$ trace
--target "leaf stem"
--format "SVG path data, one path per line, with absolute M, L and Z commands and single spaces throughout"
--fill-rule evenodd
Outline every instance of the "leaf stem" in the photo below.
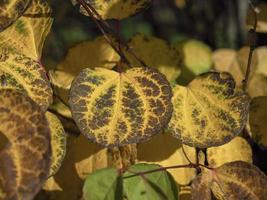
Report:
M 138 176 L 145 176 L 143 175 L 153 173 L 161 171 L 165 171 L 169 169 L 187 168 L 194 168 L 198 169 L 200 167 L 204 167 L 211 170 L 212 168 L 208 166 L 200 164 L 190 163 L 191 164 L 181 165 L 176 165 L 164 167 L 162 167 L 152 170 L 145 171 L 136 173 L 128 170 L 130 172 L 134 174 L 132 175 L 131 175 L 123 177 L 124 179 L 133 177 Z
M 89 2 L 88 3 L 83 0 L 77 0 L 86 11 L 88 14 L 93 20 L 103 35 L 106 40 L 111 46 L 118 54 L 125 63 L 130 67 L 130 62 L 127 60 L 125 55 L 121 48 L 117 48 L 116 46 L 107 34 L 107 32 L 114 38 L 121 43 L 119 44 L 123 46 L 124 46 L 126 51 L 132 55 L 141 65 L 147 67 L 147 66 L 143 60 L 137 56 L 129 46 L 127 43 L 120 39 L 120 36 L 110 27 L 108 23 L 105 22 L 99 14 Z
M 251 0 L 249 0 L 249 6 L 252 11 L 253 11 L 254 17 L 254 21 L 253 28 L 249 30 L 250 36 L 252 39 L 250 41 L 250 48 L 248 60 L 246 71 L 245 77 L 243 81 L 243 91 L 246 91 L 247 89 L 248 82 L 250 73 L 251 71 L 251 67 L 252 63 L 253 53 L 255 49 L 256 44 L 256 31 L 258 22 L 257 15 L 257 9 L 253 4 Z

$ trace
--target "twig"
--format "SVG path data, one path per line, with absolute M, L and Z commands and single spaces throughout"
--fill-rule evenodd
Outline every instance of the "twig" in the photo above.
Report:
M 185 151 L 183 144 L 182 146 L 182 150 L 185 157 L 190 164 L 192 164 L 192 163 Z
M 191 164 L 181 165 L 176 165 L 164 167 L 159 168 L 152 170 L 145 171 L 136 173 L 132 172 L 130 172 L 135 174 L 123 177 L 124 179 L 133 177 L 138 176 L 143 176 L 143 175 L 157 172 L 161 171 L 165 171 L 169 169 L 187 168 L 196 168 L 196 169 L 200 167 L 204 167 L 208 169 L 214 169 L 210 167 L 205 165 L 199 164 L 189 163 Z
M 126 51 L 130 53 L 141 65 L 147 67 L 147 66 L 144 61 L 137 56 L 132 50 L 129 46 L 128 44 L 121 40 L 120 39 L 120 38 L 114 30 L 110 27 L 108 23 L 105 22 L 99 14 L 90 3 L 86 3 L 85 0 L 76 0 L 79 2 L 96 24 L 106 40 L 111 46 L 118 54 L 125 63 L 130 66 L 130 62 L 127 59 L 125 55 L 122 50 L 118 49 L 111 39 L 108 36 L 106 32 L 109 32 L 109 36 L 110 35 L 118 41 L 120 41 L 120 44 L 124 46 Z
M 252 63 L 253 53 L 255 49 L 256 43 L 255 45 L 256 31 L 258 22 L 257 15 L 257 9 L 253 4 L 251 0 L 249 0 L 249 6 L 252 11 L 253 11 L 254 17 L 254 21 L 253 28 L 249 30 L 251 40 L 250 41 L 250 48 L 248 61 L 247 66 L 245 77 L 245 79 L 243 81 L 243 90 L 246 91 L 248 83 L 249 77 L 251 71 L 251 67 Z

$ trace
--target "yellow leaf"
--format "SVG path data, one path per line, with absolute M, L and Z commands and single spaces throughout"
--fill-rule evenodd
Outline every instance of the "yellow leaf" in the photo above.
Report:
M 74 47 L 69 49 L 67 54 L 65 58 L 57 67 L 56 71 L 50 71 L 50 76 L 52 83 L 56 86 L 60 88 L 66 89 L 70 89 L 71 83 L 75 77 L 79 74 L 82 69 L 87 68 L 103 67 L 106 68 L 111 69 L 117 64 L 120 59 L 120 57 L 106 41 L 103 37 L 98 37 L 92 41 L 88 41 L 80 43 Z
M 240 87 L 244 78 L 244 75 L 240 68 L 239 63 L 237 59 L 237 53 L 235 50 L 231 49 L 219 49 L 215 51 L 214 50 L 212 57 L 215 69 L 221 72 L 229 72 L 233 77 L 238 87 Z
M 94 70 L 88 68 L 83 70 L 74 80 L 71 89 L 69 102 L 74 120 L 82 133 L 95 142 L 105 146 L 119 146 L 146 140 L 158 133 L 167 125 L 171 116 L 172 109 L 171 98 L 172 94 L 170 85 L 163 75 L 152 69 L 139 67 L 130 69 L 125 72 L 120 73 L 110 70 L 102 68 L 97 68 Z
M 209 46 L 202 42 L 197 40 L 189 40 L 184 42 L 175 44 L 174 47 L 178 50 L 182 51 L 183 53 L 183 61 L 185 68 L 195 75 L 198 75 L 209 71 L 212 65 L 212 52 Z
M 52 102 L 54 103 L 50 105 L 49 109 L 50 109 L 63 116 L 70 119 L 72 118 L 70 109 L 63 103 L 60 100 L 56 99 Z
M 129 43 L 130 48 L 132 48 L 137 56 L 143 61 L 144 61 L 146 65 L 157 69 L 166 76 L 169 82 L 175 81 L 178 76 L 180 75 L 182 63 L 182 56 L 180 52 L 172 47 L 163 40 L 155 37 L 148 37 L 142 34 L 138 34 L 133 37 Z M 141 64 L 133 57 L 129 54 L 126 54 L 132 66 L 137 66 Z
M 172 118 L 169 124 L 169 127 L 173 135 L 179 139 L 185 144 L 196 147 L 203 148 L 222 145 L 228 142 L 241 132 L 247 122 L 249 99 L 246 94 L 235 90 L 235 83 L 231 75 L 227 73 L 210 72 L 201 75 L 196 78 L 186 87 L 178 85 L 173 89 L 174 95 L 172 99 L 174 110 Z
M 81 134 L 78 138 L 69 135 L 67 139 L 67 147 L 66 156 L 61 167 L 57 173 L 46 182 L 44 189 L 48 197 L 46 200 L 67 200 L 69 199 L 74 200 L 79 199 L 82 195 L 82 191 L 83 183 L 87 175 L 98 169 L 109 167 L 107 149 L 99 146 L 89 141 Z
M 251 164 L 245 162 L 239 161 L 234 161 L 236 162 L 227 163 L 218 168 L 216 168 L 213 170 L 207 170 L 206 172 L 202 173 L 193 181 L 192 188 L 192 194 L 193 200 L 211 200 L 211 192 L 215 195 L 217 199 L 226 200 L 239 200 L 243 199 L 250 200 L 261 200 L 266 199 L 267 193 L 267 189 L 266 185 L 267 183 L 267 179 L 266 175 L 262 172 L 255 166 Z
M 30 4 L 31 0 L 3 0 L 5 1 L 1 1 L 0 8 L 0 32 L 2 31 L 10 25 L 18 18 L 24 13 L 28 5 Z
M 5 89 L 0 89 L 0 132 L 5 135 L 8 141 L 3 150 L 0 151 L 0 185 L 1 189 L 6 195 L 6 199 L 18 199 L 16 200 L 32 199 L 40 189 L 42 185 L 45 181 L 49 172 L 50 160 L 51 153 L 50 150 L 50 132 L 47 120 L 40 107 L 31 100 L 30 98 L 15 90 Z
M 182 148 L 182 143 L 178 140 L 177 140 L 172 137 L 167 133 L 162 133 L 164 134 L 159 134 L 154 137 L 150 140 L 148 142 L 139 144 L 137 150 L 137 158 L 139 163 L 145 162 L 150 163 L 158 164 L 164 167 L 176 165 L 185 165 L 189 163 L 184 154 Z M 178 168 L 180 169 L 175 169 L 167 170 L 170 172 L 177 184 L 182 185 L 187 185 L 193 180 L 196 175 L 196 170 L 191 168 Z M 196 151 L 194 148 L 183 145 L 185 151 L 187 155 L 191 162 L 196 162 Z M 165 148 L 159 148 L 162 146 Z
M 91 0 L 87 3 L 90 3 L 101 17 L 101 18 L 105 20 L 108 19 L 118 19 L 120 20 L 126 18 L 135 14 L 143 9 L 147 8 L 148 6 L 151 2 L 151 0 L 137 0 L 139 1 L 133 0 L 111 0 L 107 1 L 103 0 Z M 81 6 L 81 13 L 82 13 L 87 16 L 88 14 L 85 9 Z
M 249 121 L 250 129 L 252 136 L 252 137 L 255 141 L 257 143 L 262 146 L 267 147 L 267 127 L 266 129 L 267 123 L 267 97 L 265 96 L 261 96 L 263 97 L 257 97 L 253 99 L 252 100 L 250 106 Z
M 25 55 L 13 53 L 6 51 L 2 51 L 0 48 L 0 89 L 5 88 L 17 89 L 18 90 L 25 93 L 29 96 L 38 104 L 44 109 L 45 111 L 52 101 L 52 90 L 48 79 L 47 79 L 45 70 L 39 62 L 33 60 Z
M 207 158 L 208 162 L 211 167 L 218 167 L 228 162 L 238 161 L 242 161 L 250 163 L 252 163 L 252 150 L 250 146 L 247 141 L 243 138 L 238 136 L 239 137 L 236 137 L 228 143 L 225 144 L 221 146 L 208 148 L 207 151 Z
M 22 17 L 17 20 L 9 27 L 4 31 L 0 33 L 0 48 L 4 48 L 17 53 L 22 54 L 35 60 L 40 60 L 43 44 L 52 24 L 51 11 L 50 7 L 45 1 L 37 0 L 33 0 L 29 7 Z
M 66 146 L 66 135 L 63 127 L 59 119 L 53 114 L 49 112 L 45 112 L 47 113 L 45 114 L 49 124 L 49 126 L 51 133 L 51 140 L 52 156 L 50 170 L 49 176 L 53 176 L 58 171 L 65 156 Z

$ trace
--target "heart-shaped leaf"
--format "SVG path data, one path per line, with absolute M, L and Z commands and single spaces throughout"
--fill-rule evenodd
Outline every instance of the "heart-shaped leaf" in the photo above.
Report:
M 101 18 L 105 20 L 108 19 L 118 19 L 120 20 L 128 17 L 135 14 L 136 13 L 145 8 L 151 3 L 151 0 L 141 0 L 135 1 L 137 0 L 111 0 L 107 1 L 103 0 L 86 0 L 86 2 L 92 6 L 101 17 Z M 81 11 L 84 15 L 88 15 L 87 11 L 82 7 L 81 6 Z
M 245 93 L 236 91 L 235 88 L 235 82 L 230 74 L 224 73 L 211 72 L 200 75 L 196 78 L 186 87 L 178 85 L 173 89 L 174 94 L 173 99 L 174 110 L 172 118 L 169 124 L 169 128 L 174 136 L 182 140 L 182 142 L 188 145 L 203 148 L 222 145 L 228 142 L 241 132 L 246 122 L 248 114 L 249 98 Z
M 141 175 L 130 177 L 136 173 L 145 172 L 145 171 L 154 170 L 158 169 L 161 166 L 153 164 L 140 164 L 142 163 L 131 166 L 129 169 L 124 175 L 123 186 L 123 192 L 126 199 L 135 200 L 144 200 L 148 199 L 159 200 L 178 200 L 178 192 L 175 183 L 170 175 L 166 171 L 162 171 L 150 173 L 145 175 Z
M 86 180 L 83 189 L 83 196 L 85 200 L 93 200 L 91 199 L 98 200 L 113 200 L 118 199 L 118 200 L 122 199 L 122 179 L 118 174 L 117 170 L 114 168 L 105 168 L 107 169 L 102 169 L 95 172 L 89 175 Z
M 4 134 L 8 140 L 8 142 L 0 153 L 0 186 L 6 196 L 2 199 L 12 199 L 17 200 L 32 199 L 39 190 L 46 179 L 49 172 L 51 151 L 50 153 L 50 132 L 47 120 L 40 107 L 29 98 L 22 93 L 15 90 L 3 89 L 0 92 L 0 132 Z
M 83 134 L 94 141 L 105 146 L 118 146 L 132 143 L 136 143 L 145 140 L 158 133 L 166 126 L 170 118 L 172 110 L 171 98 L 172 94 L 170 86 L 165 77 L 157 71 L 150 68 L 133 68 L 121 73 L 102 68 L 97 68 L 94 70 L 86 68 L 74 79 L 70 93 L 70 98 L 69 102 L 74 120 Z
M 251 164 L 241 161 L 234 161 L 236 162 L 227 163 L 218 168 L 211 170 L 207 170 L 206 172 L 202 173 L 193 181 L 192 188 L 192 200 L 211 200 L 212 195 L 216 196 L 218 199 L 227 200 L 239 200 L 243 199 L 250 200 L 262 200 L 266 198 L 267 194 L 267 179 L 266 175 L 262 172 L 255 166 Z
M 49 81 L 46 76 L 46 72 L 40 63 L 24 55 L 20 54 L 13 53 L 6 51 L 0 50 L 0 88 L 9 88 L 16 89 L 27 94 L 29 96 L 45 110 L 51 104 L 52 100 L 52 90 Z

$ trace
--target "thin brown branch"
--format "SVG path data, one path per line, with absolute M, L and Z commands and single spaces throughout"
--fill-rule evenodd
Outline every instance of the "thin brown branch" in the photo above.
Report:
M 120 38 L 116 32 L 110 27 L 108 23 L 105 22 L 99 14 L 90 3 L 86 3 L 85 0 L 76 0 L 79 2 L 96 24 L 108 43 L 111 45 L 111 46 L 118 54 L 125 63 L 130 66 L 130 64 L 126 57 L 124 53 L 121 49 L 116 47 L 116 46 L 110 38 L 109 38 L 108 34 L 112 36 L 112 38 L 114 38 L 118 41 L 119 41 L 121 45 L 125 47 L 125 50 L 131 54 L 141 65 L 147 67 L 147 66 L 144 61 L 137 56 L 129 46 L 127 43 L 120 39 Z
M 172 166 L 162 167 L 152 170 L 145 171 L 136 173 L 131 171 L 130 172 L 134 174 L 132 175 L 131 175 L 123 177 L 124 179 L 133 177 L 138 176 L 142 176 L 146 174 L 154 173 L 156 172 L 165 171 L 169 169 L 187 168 L 194 168 L 198 169 L 200 167 L 204 167 L 208 169 L 214 169 L 205 165 L 199 164 L 189 163 L 191 164 L 181 165 L 174 165 Z
M 183 144 L 182 146 L 182 150 L 185 157 L 190 164 L 192 164 L 192 163 L 187 154 L 185 151 Z
M 254 15 L 254 23 L 252 29 L 249 30 L 250 38 L 250 48 L 248 60 L 246 71 L 245 77 L 243 81 L 243 90 L 246 91 L 247 89 L 248 82 L 250 73 L 251 71 L 252 63 L 253 53 L 255 49 L 256 44 L 256 31 L 258 22 L 257 15 L 257 9 L 253 4 L 251 0 L 249 0 L 249 6 L 252 11 Z

